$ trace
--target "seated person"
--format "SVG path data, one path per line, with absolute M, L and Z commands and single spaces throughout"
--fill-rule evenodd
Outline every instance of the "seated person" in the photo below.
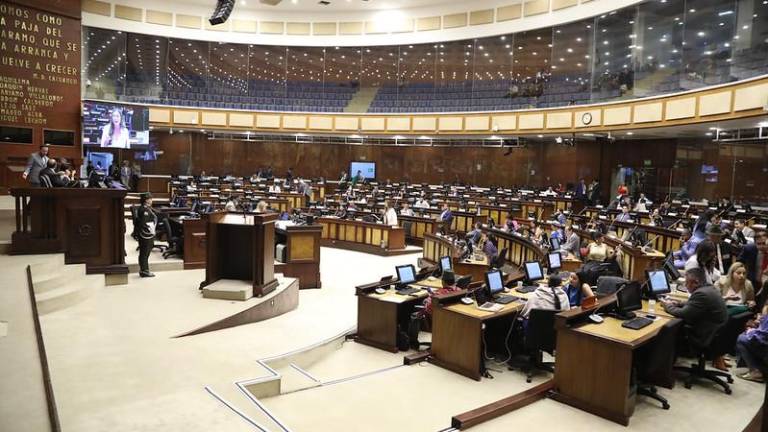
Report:
M 565 243 L 561 243 L 561 250 L 567 254 L 577 258 L 581 257 L 580 256 L 580 239 L 578 234 L 574 232 L 573 228 L 569 224 L 565 229 Z
M 238 203 L 236 197 L 230 197 L 227 201 L 225 205 L 225 211 L 232 212 L 236 212 Z
M 261 200 L 257 203 L 256 207 L 255 212 L 260 213 L 264 213 L 269 211 L 268 205 L 266 201 Z
M 768 366 L 766 362 L 768 358 L 768 316 L 764 312 L 757 320 L 748 324 L 746 331 L 738 336 L 736 347 L 741 358 L 748 367 L 748 371 L 737 376 L 743 379 L 760 383 L 765 381 L 762 373 Z
M 474 244 L 478 244 L 482 237 L 482 225 L 480 222 L 476 222 L 474 227 L 472 231 L 468 232 L 466 236 L 467 239 Z
M 493 263 L 498 255 L 498 241 L 496 237 L 492 234 L 487 234 L 481 242 L 483 251 L 487 258 L 489 263 Z
M 268 192 L 271 193 L 281 193 L 282 190 L 280 186 L 278 181 L 274 181 L 274 183 L 269 187 Z
M 560 226 L 565 226 L 567 222 L 567 218 L 563 210 L 562 209 L 558 209 L 556 215 L 556 219 Z
M 565 237 L 562 230 L 561 229 L 560 225 L 557 223 L 551 223 L 550 239 L 553 238 L 557 239 L 560 244 L 561 244 L 565 241 Z
M 414 213 L 407 202 L 405 202 L 404 204 L 403 202 L 402 208 L 400 212 L 401 215 L 406 216 L 414 216 Z
M 519 227 L 519 223 L 517 222 L 512 214 L 513 213 L 508 213 L 505 220 L 505 231 L 510 232 L 514 232 L 518 231 Z
M 756 306 L 754 289 L 752 283 L 747 278 L 746 268 L 742 262 L 736 262 L 730 268 L 726 276 L 721 278 L 716 282 L 715 286 L 719 289 L 724 300 L 733 304 L 739 304 L 751 309 Z
M 569 278 L 568 283 L 565 285 L 564 290 L 569 300 L 570 307 L 572 308 L 580 306 L 582 299 L 594 296 L 594 294 L 589 284 L 585 282 L 585 275 L 579 272 L 571 272 Z
M 536 289 L 526 303 L 520 315 L 523 319 L 527 320 L 532 309 L 556 310 L 560 311 L 570 309 L 570 304 L 568 296 L 561 286 L 563 281 L 557 276 L 553 276 L 549 278 L 547 286 L 541 285 Z
M 631 217 L 629 213 L 629 206 L 624 204 L 621 208 L 621 213 L 615 217 L 615 221 L 622 222 L 627 222 L 627 223 L 631 222 Z
M 609 246 L 603 242 L 603 235 L 597 231 L 592 234 L 592 242 L 589 243 L 587 247 L 587 252 L 586 261 L 604 261 L 608 255 Z
M 429 203 L 423 195 L 417 199 L 417 200 L 414 206 L 416 208 L 428 209 L 430 208 L 430 204 Z
M 57 162 L 54 158 L 50 158 L 47 162 L 47 167 L 41 170 L 39 175 L 41 179 L 40 184 L 46 187 L 49 182 L 50 187 L 62 187 L 66 186 L 66 184 L 59 173 L 56 170 L 57 166 Z
M 683 319 L 688 328 L 688 339 L 694 347 L 703 348 L 709 345 L 718 329 L 728 321 L 728 313 L 720 292 L 713 286 L 707 283 L 707 276 L 705 270 L 699 267 L 690 269 L 685 272 L 685 287 L 691 295 L 687 301 L 682 303 L 669 299 L 662 299 L 661 303 L 665 311 L 675 317 Z
M 709 285 L 714 285 L 719 281 L 721 274 L 717 266 L 717 256 L 715 246 L 712 241 L 707 239 L 699 243 L 696 249 L 696 253 L 688 259 L 685 264 L 685 270 L 689 270 L 695 268 L 700 268 L 704 270 L 706 277 L 706 283 Z
M 659 214 L 659 209 L 654 209 L 650 217 L 651 221 L 650 222 L 650 226 L 653 226 L 664 227 L 663 219 L 660 213 Z
M 452 270 L 446 270 L 442 272 L 441 283 L 442 287 L 438 290 L 430 293 L 430 295 L 424 300 L 424 308 L 421 316 L 431 316 L 433 311 L 432 306 L 433 297 L 435 296 L 444 295 L 452 292 L 459 291 L 459 289 L 456 285 L 456 280 L 455 275 Z
M 681 234 L 680 241 L 682 245 L 680 250 L 673 252 L 674 264 L 676 268 L 680 269 L 684 268 L 686 262 L 695 252 L 696 247 L 703 237 L 698 237 L 696 238 L 692 237 L 691 231 L 687 229 L 684 229 Z
M 739 219 L 734 222 L 734 229 L 732 233 L 732 239 L 740 243 L 754 243 L 755 231 L 751 227 L 747 226 L 743 219 Z

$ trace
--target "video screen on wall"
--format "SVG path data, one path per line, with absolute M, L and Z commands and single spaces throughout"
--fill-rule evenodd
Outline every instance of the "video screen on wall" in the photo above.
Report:
M 350 176 L 353 177 L 357 175 L 359 170 L 363 176 L 367 180 L 375 180 L 376 176 L 376 162 L 360 162 L 354 161 L 350 163 Z
M 149 112 L 146 107 L 89 101 L 84 101 L 83 106 L 83 146 L 97 146 L 101 148 L 128 149 L 144 150 L 149 146 Z

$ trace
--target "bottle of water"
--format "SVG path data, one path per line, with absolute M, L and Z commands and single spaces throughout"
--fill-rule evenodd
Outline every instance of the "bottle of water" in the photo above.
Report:
M 652 315 L 655 315 L 655 308 L 656 300 L 654 299 L 649 299 L 648 302 L 648 313 Z

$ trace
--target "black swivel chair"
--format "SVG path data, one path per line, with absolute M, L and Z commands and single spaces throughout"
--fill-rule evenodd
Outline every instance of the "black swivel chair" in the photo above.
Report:
M 685 388 L 690 389 L 695 379 L 700 378 L 711 381 L 721 386 L 726 394 L 732 394 L 729 384 L 733 383 L 733 377 L 728 373 L 723 371 L 708 369 L 706 367 L 706 361 L 720 355 L 732 352 L 739 334 L 743 331 L 748 320 L 753 317 L 752 312 L 744 312 L 736 315 L 730 316 L 725 325 L 716 332 L 711 342 L 705 347 L 692 346 L 690 347 L 698 362 L 688 367 L 682 366 L 676 366 L 675 370 L 687 373 L 684 382 Z
M 495 259 L 490 263 L 489 264 L 489 268 L 494 269 L 502 269 L 506 262 L 506 257 L 508 249 L 504 248 L 499 251 L 499 252 Z
M 469 285 L 472 279 L 472 275 L 467 275 L 459 278 L 456 282 L 456 284 L 457 288 L 462 289 L 466 289 Z
M 162 252 L 163 258 L 166 259 L 171 256 L 183 256 L 183 237 L 180 237 L 179 233 L 175 232 L 169 218 L 164 218 L 161 223 L 166 234 L 166 238 L 168 243 L 168 248 Z
M 670 405 L 667 399 L 659 395 L 656 386 L 658 385 L 670 388 L 674 385 L 673 369 L 675 360 L 675 347 L 678 333 L 683 321 L 679 319 L 672 319 L 665 324 L 651 343 L 637 350 L 634 361 L 637 380 L 637 394 L 649 397 L 660 402 L 663 409 L 669 409 Z
M 524 369 L 526 373 L 526 382 L 531 383 L 535 370 L 541 370 L 550 372 L 554 372 L 554 363 L 542 361 L 543 351 L 553 355 L 556 345 L 556 332 L 554 323 L 556 314 L 560 312 L 556 310 L 531 309 L 524 337 L 525 346 L 525 350 L 528 355 L 528 362 Z
M 412 222 L 408 221 L 403 221 L 402 226 L 403 229 L 406 237 L 408 238 L 412 238 L 411 233 Z
M 595 294 L 600 298 L 608 296 L 615 293 L 630 281 L 621 277 L 613 276 L 600 276 L 597 280 L 597 286 Z

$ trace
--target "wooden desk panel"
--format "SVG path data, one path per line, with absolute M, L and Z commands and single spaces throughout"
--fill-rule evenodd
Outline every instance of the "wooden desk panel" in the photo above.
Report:
M 405 248 L 405 233 L 401 227 L 393 227 L 386 225 L 353 220 L 323 217 L 315 221 L 322 226 L 322 244 L 331 247 L 342 247 L 354 250 L 385 255 L 391 252 L 403 252 Z
M 426 234 L 434 234 L 436 230 L 436 226 L 437 222 L 433 219 L 424 217 L 412 216 L 406 216 L 400 215 L 398 218 L 398 222 L 401 227 L 404 227 L 406 222 L 410 223 L 410 228 L 405 233 L 406 238 L 410 243 L 423 246 L 424 240 Z

